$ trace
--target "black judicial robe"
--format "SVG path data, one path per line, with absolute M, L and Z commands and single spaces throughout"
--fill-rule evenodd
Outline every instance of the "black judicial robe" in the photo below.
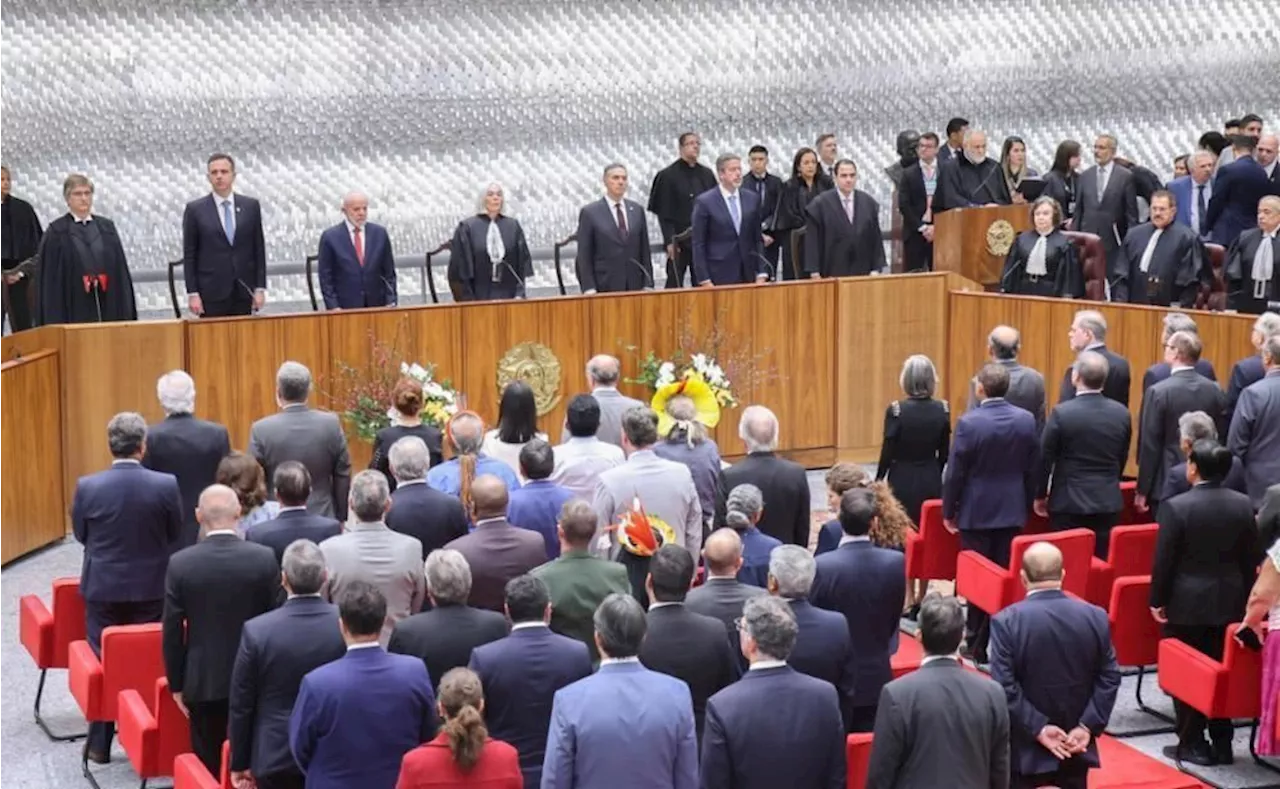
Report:
M 881 270 L 885 267 L 884 247 L 881 235 L 878 203 L 869 195 L 857 189 L 853 192 L 854 221 L 850 224 L 837 188 L 824 192 L 807 206 L 808 228 L 805 233 L 804 271 L 806 275 L 818 273 L 825 277 L 858 276 Z
M 1252 275 L 1252 268 L 1262 237 L 1262 230 L 1256 227 L 1240 234 L 1229 248 L 1223 273 L 1227 291 L 1227 308 L 1248 314 L 1260 314 L 1266 311 L 1280 309 L 1280 236 L 1271 240 L 1273 251 L 1273 275 L 1265 285 L 1261 285 L 1261 292 L 1255 291 L 1256 285 Z
M 680 158 L 654 176 L 647 210 L 658 217 L 664 245 L 669 245 L 674 237 L 690 227 L 694 201 L 699 194 L 716 187 L 718 181 L 711 169 L 699 163 L 690 165 Z
M 465 218 L 457 227 L 451 243 L 448 278 L 456 301 L 526 298 L 525 282 L 533 273 L 531 256 L 521 225 L 513 218 L 500 214 L 496 220 L 505 251 L 502 261 L 491 261 L 487 247 L 487 236 L 491 220 L 485 213 Z
M 2 264 L 4 272 L 9 272 L 37 254 L 43 232 L 40 222 L 31 205 L 25 201 L 11 196 L 4 199 L 0 209 L 2 213 L 2 228 L 0 232 L 0 241 L 3 245 Z M 32 327 L 32 312 L 30 284 L 33 276 L 33 267 L 23 267 L 24 277 L 13 284 L 4 286 L 4 309 L 9 314 L 11 325 L 15 332 Z
M 1044 177 L 1045 184 L 1043 195 L 1054 198 L 1058 203 L 1064 220 L 1072 219 L 1076 201 L 1077 181 L 1077 175 L 1073 171 L 1065 176 L 1057 171 L 1051 170 Z
M 1145 274 L 1140 271 L 1141 260 L 1148 243 L 1157 228 L 1149 222 L 1132 229 L 1126 234 L 1121 246 L 1118 277 L 1112 285 L 1112 302 L 1146 304 L 1164 307 L 1175 305 L 1187 308 L 1194 307 L 1200 287 L 1208 287 L 1212 276 L 1202 243 L 1190 227 L 1177 223 L 1168 224 L 1157 243 L 1148 270 Z
M 800 260 L 792 260 L 791 233 L 807 223 L 807 206 L 820 195 L 835 187 L 831 179 L 819 170 L 810 186 L 801 178 L 795 175 L 783 184 L 773 219 L 775 245 L 781 249 L 782 263 L 781 279 L 790 280 L 802 275 L 805 271 L 803 263 L 804 245 L 799 246 Z
M 1036 230 L 1025 231 L 1018 235 L 1006 258 L 1001 281 L 1001 292 L 1020 295 L 1082 299 L 1085 295 L 1085 286 L 1081 264 L 1073 244 L 1061 231 L 1056 229 L 1046 236 L 1045 253 L 1046 274 L 1038 277 L 1029 276 L 1026 268 L 1032 251 L 1040 235 Z
M 137 320 L 137 312 L 133 284 L 119 235 L 110 219 L 92 214 L 89 224 L 78 227 L 69 212 L 51 223 L 45 234 L 40 251 L 39 279 L 36 324 L 43 325 Z
M 996 160 L 988 158 L 976 166 L 963 156 L 943 163 L 939 170 L 937 190 L 934 197 L 934 214 L 951 209 L 991 204 L 1008 205 L 1010 201 L 999 164 Z

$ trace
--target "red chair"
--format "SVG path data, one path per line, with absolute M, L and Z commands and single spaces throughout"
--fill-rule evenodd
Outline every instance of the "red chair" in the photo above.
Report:
M 1136 481 L 1127 481 L 1120 484 L 1123 503 L 1120 519 L 1117 525 L 1130 525 L 1148 522 L 1150 513 L 1138 514 L 1134 506 L 1134 501 L 1136 493 Z
M 165 675 L 161 647 L 161 626 L 158 622 L 138 625 L 111 626 L 103 629 L 101 645 L 101 660 L 95 655 L 86 641 L 77 641 L 71 644 L 68 651 L 70 689 L 87 721 L 116 721 L 118 717 L 118 699 L 121 692 L 130 689 L 151 695 L 157 680 Z M 88 743 L 87 739 L 82 754 L 82 772 L 94 789 L 100 789 L 88 766 Z
M 1086 287 L 1085 299 L 1092 301 L 1106 301 L 1107 263 L 1106 252 L 1098 235 L 1092 233 L 1073 231 L 1066 231 L 1062 234 L 1075 246 L 1082 270 L 1082 274 Z
M 79 593 L 78 578 L 58 578 L 52 582 L 52 611 L 35 595 L 24 595 L 19 599 L 20 636 L 21 642 L 33 659 L 40 673 L 33 709 L 36 723 L 52 741 L 71 741 L 84 737 L 86 733 L 54 734 L 42 717 L 40 707 L 48 669 L 66 669 L 68 665 L 68 648 L 71 642 L 85 639 L 86 623 L 85 604 Z
M 1112 586 L 1107 607 L 1112 639 L 1118 665 L 1138 668 L 1135 696 L 1138 708 L 1144 713 L 1171 724 L 1175 723 L 1169 716 L 1148 706 L 1142 699 L 1143 681 L 1147 667 L 1156 664 L 1161 636 L 1159 623 L 1151 616 L 1149 607 L 1150 575 L 1118 577 Z M 1165 725 L 1159 727 L 1121 733 L 1106 732 L 1116 737 L 1128 737 L 1171 732 L 1175 730 L 1173 726 Z
M 220 780 L 222 789 L 233 789 L 232 783 L 230 777 L 230 739 L 223 741 L 221 752 L 221 761 Z
M 125 754 L 141 779 L 143 788 L 149 779 L 171 776 L 176 757 L 191 750 L 189 724 L 186 716 L 178 706 L 170 692 L 167 678 L 162 677 L 156 680 L 150 704 L 138 690 L 130 689 L 120 691 L 118 699 L 118 737 Z
M 891 667 L 894 679 L 904 676 L 921 667 L 924 656 L 923 647 L 916 638 L 905 633 L 899 633 L 899 643 L 897 651 L 891 658 Z
M 1221 245 L 1205 243 L 1204 247 L 1212 273 L 1212 279 L 1209 287 L 1200 289 L 1196 304 L 1196 309 L 1205 309 L 1217 311 L 1222 311 L 1226 309 L 1226 288 L 1224 276 L 1224 269 L 1226 254 L 1226 248 Z
M 1157 524 L 1151 523 L 1115 527 L 1110 534 L 1108 561 L 1093 557 L 1090 572 L 1087 601 L 1107 609 L 1111 599 L 1112 586 L 1115 580 L 1123 577 L 1149 575 L 1152 570 L 1158 530 Z
M 907 532 L 905 549 L 907 578 L 917 580 L 953 580 L 956 576 L 956 563 L 960 543 L 958 535 L 949 533 L 943 525 L 941 499 L 924 501 L 922 506 L 919 531 Z
M 210 775 L 206 767 L 194 753 L 185 753 L 177 756 L 173 764 L 174 778 L 174 789 L 221 789 L 221 784 Z
M 1014 538 L 1011 548 L 1009 567 L 1000 567 L 975 551 L 964 550 L 958 555 L 955 593 L 988 614 L 994 615 L 1004 608 L 1024 598 L 1025 590 L 1020 580 L 1022 557 L 1027 548 L 1037 542 L 1048 542 L 1056 545 L 1063 554 L 1064 569 L 1063 590 L 1083 599 L 1087 593 L 1089 569 L 1093 553 L 1094 533 L 1088 529 L 1071 529 L 1048 534 L 1022 535 Z
M 873 735 L 869 733 L 856 733 L 847 735 L 846 746 L 847 774 L 847 789 L 864 789 L 866 785 L 871 753 Z

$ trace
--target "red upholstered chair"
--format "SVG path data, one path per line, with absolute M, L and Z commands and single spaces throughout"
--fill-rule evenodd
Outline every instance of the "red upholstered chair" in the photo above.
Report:
M 1134 501 L 1136 493 L 1136 481 L 1127 481 L 1120 484 L 1123 502 L 1121 514 L 1118 525 L 1130 525 L 1149 522 L 1150 513 L 1138 514 L 1134 506 Z
M 48 669 L 66 669 L 68 665 L 68 648 L 71 642 L 85 639 L 86 619 L 84 602 L 79 593 L 78 578 L 57 578 L 52 583 L 52 611 L 35 595 L 25 595 L 20 598 L 20 641 L 33 659 L 40 673 L 33 709 L 35 721 L 52 741 L 70 741 L 85 736 L 85 732 L 70 734 L 54 734 L 41 716 L 40 707 Z
M 1051 531 L 1049 518 L 1040 516 L 1033 511 L 1029 515 L 1022 532 L 1025 535 L 1043 534 Z
M 866 785 L 872 746 L 873 735 L 869 733 L 855 733 L 847 736 L 846 745 L 847 775 L 847 789 L 864 789 Z
M 1108 557 L 1106 561 L 1094 557 L 1091 564 L 1087 598 L 1089 602 L 1104 608 L 1109 607 L 1114 580 L 1128 576 L 1149 575 L 1152 571 L 1158 528 L 1157 523 L 1116 526 L 1110 533 Z
M 194 753 L 185 753 L 177 756 L 173 764 L 174 778 L 174 789 L 221 789 L 220 783 L 211 776 L 205 766 Z
M 949 533 L 943 525 L 941 499 L 924 501 L 921 511 L 920 526 L 918 531 L 906 533 L 906 578 L 917 580 L 953 580 L 956 574 L 956 559 L 959 552 L 959 536 Z
M 1205 244 L 1204 246 L 1212 272 L 1211 286 L 1207 289 L 1202 288 L 1198 296 L 1196 308 L 1221 311 L 1226 309 L 1226 286 L 1224 276 L 1224 270 L 1226 255 L 1226 247 L 1216 244 Z
M 1117 662 L 1120 666 L 1137 667 L 1138 673 L 1135 696 L 1138 708 L 1145 713 L 1170 724 L 1174 722 L 1172 718 L 1148 706 L 1142 699 L 1143 681 L 1147 667 L 1156 664 L 1161 639 L 1160 626 L 1151 615 L 1149 605 L 1150 575 L 1118 577 L 1111 588 L 1107 607 L 1109 621 Z M 1173 732 L 1173 726 L 1165 725 L 1121 734 L 1108 733 L 1118 737 L 1126 737 Z
M 1056 545 L 1063 554 L 1064 568 L 1063 590 L 1083 599 L 1087 593 L 1089 569 L 1093 555 L 1094 532 L 1087 529 L 1071 529 L 1048 534 L 1018 536 L 1012 542 L 1009 567 L 1000 567 L 975 551 L 963 551 L 958 555 L 955 593 L 988 614 L 993 615 L 1008 606 L 1023 599 L 1025 590 L 1020 580 L 1020 572 L 1023 554 L 1030 545 L 1042 541 Z
M 1085 299 L 1093 301 L 1104 301 L 1106 292 L 1107 270 L 1106 253 L 1099 236 L 1091 233 L 1072 231 L 1065 231 L 1064 234 L 1075 246 L 1078 258 L 1081 263 L 1086 292 Z
M 221 751 L 221 760 L 220 781 L 222 789 L 234 789 L 230 779 L 230 739 L 224 741 Z
M 171 776 L 176 757 L 191 750 L 188 719 L 179 708 L 170 692 L 167 678 L 161 677 L 155 681 L 153 692 L 146 699 L 138 690 L 128 689 L 120 692 L 118 698 L 118 736 L 122 747 L 142 782 L 144 788 L 148 779 Z
M 894 679 L 899 678 L 917 669 L 921 666 L 924 656 L 923 647 L 917 639 L 905 633 L 899 633 L 898 650 L 891 658 L 891 667 Z

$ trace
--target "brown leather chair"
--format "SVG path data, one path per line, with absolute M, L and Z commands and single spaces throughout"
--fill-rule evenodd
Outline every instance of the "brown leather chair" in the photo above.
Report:
M 1226 309 L 1226 288 L 1224 276 L 1224 270 L 1226 254 L 1226 248 L 1222 245 L 1206 243 L 1204 247 L 1212 272 L 1212 282 L 1209 288 L 1201 288 L 1196 304 L 1196 308 L 1217 311 L 1222 311 Z
M 1064 235 L 1075 245 L 1078 258 L 1082 267 L 1086 290 L 1085 299 L 1093 301 L 1106 301 L 1107 263 L 1106 252 L 1098 235 L 1086 232 L 1064 231 Z

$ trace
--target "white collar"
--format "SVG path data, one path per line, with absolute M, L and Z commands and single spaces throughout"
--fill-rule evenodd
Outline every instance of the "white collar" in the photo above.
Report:
M 505 522 L 506 520 L 505 516 L 496 516 L 475 521 L 474 527 L 478 529 L 482 525 L 489 523 L 500 522 Z
M 938 163 L 936 157 L 932 162 L 925 162 L 922 158 L 919 162 L 922 169 L 935 169 Z
M 945 660 L 961 663 L 959 657 L 955 655 L 931 655 L 923 658 L 920 665 L 923 666 L 933 662 Z
M 614 658 L 606 657 L 601 660 L 600 665 L 602 667 L 613 664 L 622 664 L 639 663 L 640 661 L 639 656 L 630 656 L 632 657 Z
M 734 192 L 727 191 L 722 184 L 719 188 L 721 194 L 725 199 L 726 201 L 732 198 L 736 198 L 738 195 L 738 191 L 732 191 Z
M 1276 228 L 1278 229 L 1268 232 L 1263 231 L 1262 238 L 1266 239 L 1270 239 L 1274 240 L 1280 232 L 1280 227 Z
M 235 206 L 235 195 L 234 191 L 230 192 L 226 197 L 221 197 L 211 191 L 210 194 L 217 207 L 221 208 L 222 203 L 225 201 L 230 201 L 234 209 Z
M 344 224 L 346 225 L 347 231 L 349 235 L 353 235 L 356 229 L 356 225 L 348 219 L 344 219 Z M 367 228 L 367 222 L 366 225 L 361 227 L 360 229 L 362 233 L 366 232 Z
M 1102 390 L 1092 389 L 1077 389 L 1076 394 L 1077 397 L 1087 395 L 1098 395 L 1102 394 Z
M 414 479 L 402 481 L 397 480 L 397 489 L 398 489 L 418 484 L 426 484 L 426 480 L 420 478 L 418 479 Z
M 837 188 L 836 191 L 842 203 L 843 202 L 851 202 L 854 198 L 856 193 L 856 189 L 850 191 L 847 195 L 842 192 Z
M 611 392 L 615 393 L 618 391 L 616 386 L 596 386 L 592 391 L 593 395 L 600 392 Z
M 607 195 L 604 198 L 611 210 L 619 206 L 626 208 L 625 202 L 626 198 L 624 197 L 618 200 L 615 200 Z
M 748 670 L 761 670 L 778 668 L 787 666 L 787 662 L 782 660 L 761 660 L 751 664 Z
M 513 624 L 510 629 L 513 632 L 524 629 L 543 628 L 549 627 L 543 621 L 532 621 L 530 622 L 524 622 Z
M 839 540 L 838 546 L 843 546 L 851 543 L 870 542 L 870 537 L 867 535 L 856 536 L 845 534 Z
M 655 602 L 650 605 L 649 610 L 652 611 L 662 607 L 677 606 L 683 606 L 683 601 L 667 601 L 665 602 Z
M 291 599 L 314 598 L 318 599 L 322 598 L 322 594 L 318 593 L 302 594 L 289 594 L 287 599 Z
M 75 224 L 85 224 L 90 223 L 93 219 L 92 213 L 88 214 L 83 217 L 78 216 L 72 212 L 69 212 L 71 215 Z
M 206 539 L 218 535 L 226 535 L 239 536 L 235 529 L 219 529 L 207 532 L 204 536 Z
M 133 458 L 120 458 L 112 460 L 112 465 L 114 466 L 122 464 L 141 465 L 141 461 L 137 459 Z
M 1171 364 L 1171 374 L 1174 373 L 1186 370 L 1195 370 L 1194 366 L 1192 365 Z
M 714 581 L 733 582 L 737 581 L 736 575 L 729 575 L 725 576 L 707 576 L 707 582 L 709 583 Z
M 364 649 L 380 648 L 380 643 L 376 640 L 372 641 L 347 645 L 347 652 Z
M 1044 592 L 1055 591 L 1061 591 L 1061 587 L 1046 587 L 1042 588 L 1034 589 L 1026 591 L 1025 597 L 1030 597 L 1035 594 Z
M 277 512 L 277 514 L 282 514 L 286 512 L 301 511 L 305 511 L 307 508 L 305 504 L 303 505 L 284 507 L 280 507 Z

